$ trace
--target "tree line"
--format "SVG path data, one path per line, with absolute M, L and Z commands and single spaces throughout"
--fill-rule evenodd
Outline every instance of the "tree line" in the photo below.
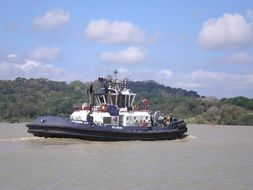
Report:
M 194 91 L 189 91 L 178 88 L 167 87 L 154 81 L 129 81 L 129 87 L 137 94 L 136 99 L 136 104 L 142 104 L 142 100 L 145 98 L 149 99 L 149 110 L 160 110 L 166 113 L 171 113 L 176 117 L 183 118 L 189 123 L 219 124 L 228 125 L 253 125 L 253 99 L 245 97 L 224 98 L 220 99 L 213 97 L 205 97 L 198 95 L 198 93 Z M 43 115 L 54 115 L 68 117 L 73 111 L 73 105 L 82 103 L 88 101 L 87 91 L 92 83 L 84 83 L 80 81 L 74 81 L 70 83 L 54 81 L 42 78 L 34 79 L 17 78 L 14 80 L 0 80 L 0 121 L 8 121 L 12 122 L 27 121 L 33 120 L 36 116 Z M 95 82 L 93 84 L 94 88 L 98 88 L 99 84 Z

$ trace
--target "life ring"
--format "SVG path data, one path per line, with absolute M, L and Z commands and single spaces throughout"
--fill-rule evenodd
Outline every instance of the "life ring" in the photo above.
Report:
M 140 110 L 140 106 L 141 105 L 138 104 L 134 105 L 134 110 Z
M 108 108 L 106 104 L 102 104 L 100 107 L 100 111 L 103 112 L 107 112 L 107 108 Z
M 143 99 L 143 104 L 146 106 L 149 104 L 148 99 L 144 98 L 146 99 Z

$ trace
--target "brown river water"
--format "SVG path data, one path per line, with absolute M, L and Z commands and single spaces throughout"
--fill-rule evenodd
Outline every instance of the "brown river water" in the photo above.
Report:
M 42 138 L 34 137 L 26 132 L 25 123 L 17 124 L 0 123 L 0 189 L 7 190 L 16 190 L 54 190 L 58 189 L 65 190 L 79 189 L 86 190 L 205 190 L 240 190 L 253 190 L 253 126 L 219 126 L 197 125 L 188 125 L 188 136 L 184 139 L 168 141 L 158 141 L 146 142 L 140 141 L 118 142 L 94 142 L 81 140 L 71 139 Z

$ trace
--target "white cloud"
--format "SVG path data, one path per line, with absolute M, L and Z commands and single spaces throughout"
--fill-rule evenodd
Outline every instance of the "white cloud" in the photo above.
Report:
M 180 80 L 173 84 L 175 85 L 174 86 L 177 88 L 181 88 L 189 90 L 198 90 L 200 89 L 209 87 L 209 85 L 202 82 L 196 81 L 188 81 Z
M 237 63 L 242 64 L 253 63 L 253 59 L 248 53 L 244 52 L 239 52 L 237 53 L 236 53 L 228 57 L 225 61 L 229 63 Z
M 204 81 L 208 80 L 218 82 L 216 81 L 221 81 L 225 79 L 228 75 L 227 75 L 224 73 L 216 72 L 212 72 L 200 70 L 197 70 L 193 72 L 189 75 L 189 81 L 196 81 L 200 80 Z
M 21 64 L 16 64 L 13 66 L 20 70 L 25 72 L 26 73 L 27 73 L 34 69 L 42 66 L 41 62 L 34 60 L 27 59 L 26 61 L 25 59 L 25 63 Z
M 56 9 L 50 10 L 46 12 L 43 16 L 37 17 L 33 19 L 33 25 L 36 27 L 47 30 L 51 30 L 56 29 L 64 25 L 69 22 L 70 18 L 70 14 L 61 9 L 57 8 Z
M 10 54 L 6 56 L 10 59 L 14 59 L 18 57 L 16 54 Z
M 41 78 L 41 77 L 45 78 L 49 78 L 55 80 L 64 80 L 64 81 L 71 77 L 65 69 L 49 64 L 43 64 L 42 62 L 30 59 L 25 59 L 25 60 L 18 62 L 20 63 L 14 62 L 16 63 L 6 61 L 2 61 L 0 64 L 0 79 L 5 79 L 3 80 L 9 79 L 13 79 L 17 77 L 34 78 Z
M 187 75 L 181 76 L 181 78 L 178 76 L 176 80 L 178 81 L 174 81 L 175 86 L 191 90 L 192 89 L 205 89 L 203 88 L 210 89 L 216 89 L 218 95 L 220 93 L 219 90 L 223 91 L 228 90 L 234 89 L 239 91 L 243 89 L 245 90 L 249 90 L 249 89 L 253 90 L 253 74 L 237 74 L 218 72 L 213 72 L 201 70 L 197 70 Z
M 253 97 L 252 90 L 253 92 L 253 73 L 244 74 L 236 73 L 214 72 L 202 70 L 196 70 L 188 74 L 178 73 L 173 73 L 173 77 L 166 78 L 162 75 L 156 75 L 155 80 L 167 86 L 168 85 L 172 87 L 185 89 L 189 90 L 193 90 L 197 91 L 201 95 L 213 96 L 220 97 L 228 97 L 244 95 Z M 159 70 L 158 74 L 162 72 Z
M 201 46 L 205 48 L 213 49 L 232 48 L 236 48 L 245 46 L 252 45 L 253 41 L 253 23 L 252 21 L 248 21 L 240 14 L 234 14 L 224 13 L 223 16 L 217 19 L 210 19 L 205 22 L 204 23 L 201 29 L 198 37 L 198 41 Z
M 166 79 L 170 79 L 173 75 L 172 71 L 171 71 L 168 69 L 164 69 L 160 71 L 159 70 L 158 75 L 159 75 L 166 78 Z
M 50 48 L 42 46 L 37 47 L 34 51 L 33 51 L 29 53 L 29 57 L 36 60 L 45 61 L 51 61 L 55 60 L 59 57 L 61 52 L 59 48 L 54 47 Z
M 116 21 L 118 20 L 112 21 L 104 19 L 100 19 L 102 20 L 94 20 L 90 21 L 85 30 L 86 35 L 89 39 L 102 43 L 142 43 L 147 41 L 148 39 L 145 32 L 133 24 L 129 22 L 125 21 Z
M 105 52 L 101 54 L 101 58 L 103 61 L 107 61 L 119 63 L 132 63 L 139 62 L 143 60 L 147 57 L 147 51 L 144 49 L 140 47 L 129 47 L 129 48 L 122 50 L 118 52 Z

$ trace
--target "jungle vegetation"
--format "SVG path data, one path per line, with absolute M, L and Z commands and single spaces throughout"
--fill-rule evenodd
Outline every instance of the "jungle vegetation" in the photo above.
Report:
M 129 84 L 130 88 L 137 94 L 136 99 L 136 103 L 141 105 L 144 98 L 149 99 L 149 109 L 154 110 L 161 110 L 167 113 L 171 113 L 176 117 L 185 119 L 188 123 L 209 124 L 238 125 L 253 125 L 253 99 L 241 96 L 232 98 L 226 98 L 218 99 L 214 97 L 208 97 L 200 96 L 196 91 L 189 91 L 178 88 L 173 88 L 162 85 L 154 81 L 130 81 Z M 14 80 L 0 80 L 0 121 L 18 122 L 25 121 L 32 121 L 36 116 L 43 115 L 54 115 L 67 117 L 73 112 L 73 105 L 82 103 L 88 101 L 87 91 L 92 83 L 84 83 L 80 81 L 74 81 L 70 83 L 53 81 L 44 78 L 34 79 L 17 78 Z M 93 83 L 94 89 L 98 88 L 99 84 L 98 82 Z

